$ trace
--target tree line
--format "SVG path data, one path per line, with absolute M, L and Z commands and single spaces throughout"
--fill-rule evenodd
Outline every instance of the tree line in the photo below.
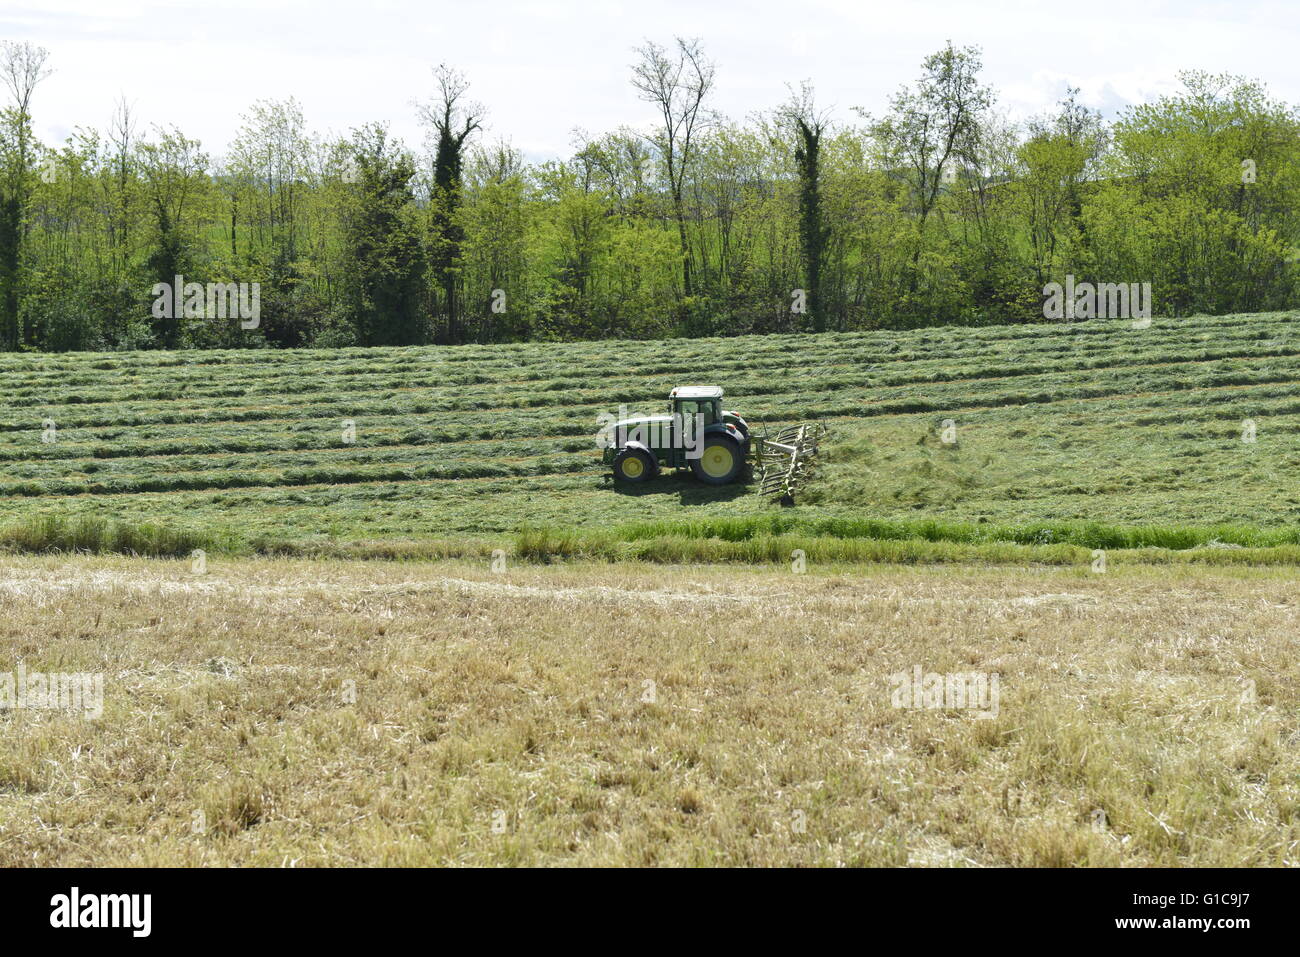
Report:
M 0 121 L 0 350 L 331 346 L 693 336 L 1043 321 L 1044 285 L 1054 282 L 1150 283 L 1157 315 L 1294 309 L 1300 272 L 1300 113 L 1250 79 L 1192 71 L 1180 75 L 1180 90 L 1105 121 L 1071 90 L 1051 113 L 1010 122 L 982 79 L 979 49 L 949 44 L 924 60 L 917 80 L 898 89 L 882 116 L 854 109 L 852 121 L 835 122 L 806 82 L 767 112 L 736 122 L 711 108 L 718 71 L 698 41 L 679 39 L 667 47 L 648 42 L 635 52 L 628 90 L 650 107 L 653 123 L 594 135 L 577 131 L 568 158 L 531 163 L 506 140 L 486 138 L 486 108 L 470 99 L 467 77 L 440 66 L 421 116 L 428 137 L 414 148 L 374 122 L 335 138 L 313 134 L 295 100 L 255 102 L 225 152 L 215 155 L 175 126 L 145 129 L 124 99 L 104 130 L 79 129 L 63 145 L 40 144 L 31 127 L 39 86 L 51 69 L 47 51 L 21 42 L 0 46 L 0 70 L 9 98 Z M 152 309 L 156 283 L 259 283 L 261 315 L 255 327 Z

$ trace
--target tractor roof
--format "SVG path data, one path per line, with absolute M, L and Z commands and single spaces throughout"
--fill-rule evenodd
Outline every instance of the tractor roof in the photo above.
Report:
M 723 397 L 723 389 L 718 386 L 679 386 L 670 391 L 670 398 L 691 399 L 719 399 Z

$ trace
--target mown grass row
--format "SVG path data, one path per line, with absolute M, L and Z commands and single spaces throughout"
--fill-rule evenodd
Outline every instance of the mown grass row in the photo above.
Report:
M 1288 368 L 1205 370 L 1196 375 L 1155 378 L 1138 370 L 1097 376 L 1085 385 L 1066 376 L 1032 377 L 1009 390 L 1001 380 L 991 380 L 983 385 L 940 383 L 920 394 L 913 389 L 870 389 L 871 399 L 863 398 L 869 390 L 835 389 L 833 382 L 810 380 L 803 391 L 772 393 L 745 407 L 746 415 L 766 419 L 863 418 L 931 412 L 935 413 L 1088 400 L 1122 399 L 1134 396 L 1197 392 L 1204 403 L 1212 390 L 1256 388 L 1262 398 L 1294 394 L 1290 387 L 1300 375 L 1300 366 Z M 168 407 L 166 411 L 121 409 L 103 417 L 61 414 L 55 424 L 64 430 L 88 427 L 232 423 L 316 418 L 326 422 L 361 418 L 386 419 L 417 414 L 430 414 L 456 421 L 466 414 L 489 414 L 499 419 L 496 429 L 525 427 L 524 422 L 563 419 L 576 429 L 593 429 L 597 412 L 609 412 L 624 403 L 632 408 L 656 407 L 642 388 L 629 386 L 617 389 L 589 389 L 568 397 L 540 416 L 536 410 L 546 406 L 523 399 L 512 405 L 484 408 L 472 403 L 457 408 L 442 408 L 426 400 L 394 401 L 338 398 L 329 403 L 259 406 L 241 409 Z M 17 419 L 0 425 L 0 431 L 39 434 L 39 416 L 25 423 Z
M 44 457 L 12 461 L 0 471 L 0 479 L 13 481 L 23 479 L 56 480 L 74 473 L 96 474 L 110 471 L 115 477 L 162 472 L 174 476 L 191 472 L 259 470 L 266 471 L 328 466 L 342 468 L 367 466 L 386 463 L 420 465 L 481 460 L 494 463 L 548 455 L 593 454 L 597 448 L 592 436 L 480 441 L 465 443 L 410 442 L 374 440 L 364 444 L 339 442 L 325 447 L 299 446 L 284 451 L 264 448 L 241 451 L 204 451 L 122 458 L 98 456 L 74 458 Z
M 837 347 L 901 352 L 920 347 L 930 354 L 943 347 L 994 349 L 1008 346 L 1019 352 L 1026 342 L 1085 341 L 1091 338 L 1141 342 L 1156 337 L 1188 337 L 1209 331 L 1219 334 L 1257 331 L 1273 340 L 1300 320 L 1300 314 L 1294 313 L 1246 314 L 1211 317 L 1160 318 L 1145 330 L 1134 330 L 1125 322 L 1053 323 L 980 327 L 930 327 L 921 329 L 831 333 L 816 336 L 796 334 L 678 340 L 668 344 L 656 341 L 629 341 L 577 343 L 524 343 L 446 348 L 410 347 L 389 349 L 380 354 L 364 348 L 287 352 L 276 350 L 215 350 L 202 352 L 78 353 L 59 355 L 12 355 L 0 357 L 0 373 L 53 372 L 57 374 L 81 370 L 89 373 L 134 372 L 153 369 L 189 369 L 197 371 L 224 366 L 280 369 L 293 362 L 341 371 L 387 365 L 397 368 L 423 368 L 432 354 L 448 365 L 509 368 L 572 361 L 574 356 L 601 359 L 615 349 L 625 361 L 636 362 L 671 359 L 697 359 L 720 352 L 726 354 L 741 345 L 746 356 L 786 355 L 792 346 L 817 349 Z
M 364 441 L 350 446 L 338 439 L 326 450 L 312 434 L 290 434 L 291 451 L 266 450 L 264 437 L 249 443 L 265 447 L 246 452 L 218 452 L 221 442 L 212 442 L 207 451 L 187 455 L 158 439 L 133 439 L 131 445 L 142 451 L 153 447 L 168 460 L 149 455 L 119 457 L 99 454 L 117 446 L 95 446 L 91 458 L 63 459 L 41 455 L 26 461 L 16 457 L 0 480 L 0 494 L 39 497 L 86 494 L 105 495 L 209 489 L 270 488 L 299 485 L 347 485 L 365 482 L 485 479 L 492 477 L 563 475 L 596 467 L 594 444 L 589 436 L 535 440 L 531 442 L 471 439 L 472 445 L 460 445 L 458 437 L 413 428 L 397 430 L 390 437 L 361 435 Z M 1197 394 L 1139 402 L 1145 411 L 1121 426 L 1180 423 L 1179 433 L 1162 436 L 1167 451 L 1195 460 L 1214 447 L 1207 442 L 1237 442 L 1242 416 L 1258 416 L 1266 438 L 1295 432 L 1300 400 L 1281 398 L 1293 392 L 1286 388 L 1236 395 L 1227 405 L 1212 395 Z M 1069 493 L 1092 494 L 1091 486 L 1068 481 L 1073 466 L 1056 477 L 1044 476 L 1034 481 L 1038 492 L 1017 492 L 1022 499 Z M 860 493 L 813 488 L 814 501 L 862 503 Z M 1107 403 L 1103 419 L 1119 415 L 1135 405 Z M 1189 426 L 1217 423 L 1223 427 L 1206 432 Z M 1087 423 L 1099 435 L 1104 419 Z M 1177 476 L 1181 466 L 1171 460 L 1169 476 Z M 560 427 L 585 428 L 583 423 L 555 423 Z M 1144 441 L 1130 433 L 1127 443 Z M 1062 450 L 1072 440 L 1062 438 Z M 240 438 L 229 443 L 238 449 Z
M 346 442 L 333 420 L 327 427 L 309 420 L 286 420 L 279 430 L 268 429 L 265 422 L 239 423 L 173 423 L 137 427 L 91 426 L 61 432 L 58 442 L 43 445 L 35 434 L 23 443 L 0 447 L 0 462 L 67 462 L 74 471 L 78 463 L 106 459 L 149 459 L 173 456 L 299 452 L 409 446 L 454 446 L 462 443 L 517 442 L 554 442 L 561 451 L 578 451 L 580 447 L 590 447 L 596 419 L 559 415 L 502 418 L 482 413 L 457 415 L 454 420 L 405 415 L 378 420 L 357 419 L 358 436 L 354 443 Z M 1107 420 L 1131 417 L 1131 425 L 1142 426 L 1175 423 L 1240 422 L 1243 414 L 1279 418 L 1300 414 L 1300 400 L 1294 397 L 1294 389 L 1265 386 L 1240 388 L 1226 404 L 1215 395 L 1191 396 L 1178 393 L 1116 400 L 1094 413 Z M 92 442 L 76 440 L 90 430 Z
M 553 475 L 593 470 L 599 463 L 595 455 L 553 455 L 513 461 L 476 461 L 402 466 L 386 464 L 264 470 L 219 470 L 208 472 L 163 472 L 136 475 L 117 473 L 100 480 L 63 479 L 59 480 L 0 482 L 0 496 L 53 497 L 76 495 L 104 495 L 136 493 L 317 485 L 342 485 L 379 482 L 443 481 Z
M 378 405 L 341 394 L 318 395 L 311 404 L 242 404 L 229 410 L 230 420 L 212 416 L 212 407 L 187 394 L 185 402 L 168 402 L 166 419 L 151 415 L 158 402 L 103 402 L 104 415 L 94 414 L 95 406 L 57 407 L 52 397 L 40 408 L 12 408 L 0 432 L 25 433 L 28 440 L 0 450 L 0 461 L 20 456 L 24 445 L 39 457 L 59 457 L 52 448 L 33 448 L 38 429 L 48 413 L 62 430 L 109 431 L 136 424 L 180 424 L 192 429 L 228 423 L 286 422 L 365 417 L 386 419 L 415 415 L 430 416 L 443 437 L 464 431 L 446 428 L 445 422 L 467 415 L 488 415 L 511 421 L 522 415 L 553 419 L 562 432 L 572 434 L 572 413 L 610 411 L 620 403 L 632 409 L 658 410 L 657 398 L 667 393 L 671 380 L 641 386 L 634 400 L 627 394 L 596 396 L 591 389 L 575 386 L 558 397 L 520 401 L 500 389 L 481 399 L 432 404 L 405 390 L 397 400 Z M 950 395 L 983 396 L 992 390 L 996 398 L 980 405 L 1017 404 L 1016 394 L 1004 391 L 1016 385 L 1051 387 L 1068 381 L 1071 373 L 1092 370 L 1091 397 L 1169 390 L 1265 387 L 1295 381 L 1300 375 L 1300 348 L 1284 362 L 1262 366 L 1239 359 L 1177 360 L 1157 366 L 1120 362 L 1105 370 L 1091 364 L 1066 364 L 1054 371 L 1035 366 L 989 370 L 1006 374 L 994 377 L 969 379 L 952 372 L 921 375 L 835 375 L 824 372 L 805 377 L 786 375 L 771 381 L 740 381 L 728 383 L 751 416 L 770 415 L 792 396 L 869 393 L 877 402 L 876 414 L 898 414 L 889 401 L 912 396 L 915 386 L 928 385 L 931 404 L 954 406 Z M 95 453 L 98 457 L 124 457 L 128 455 L 104 438 Z M 498 422 L 496 428 L 503 439 L 510 430 L 510 423 Z M 1057 402 L 1065 399 L 1052 387 L 1049 393 Z M 368 394 L 384 394 L 383 388 L 372 388 Z M 1076 392 L 1069 397 L 1090 397 Z
M 376 392 L 447 393 L 471 398 L 522 386 L 535 393 L 574 391 L 606 371 L 603 362 L 584 367 L 576 357 L 574 362 L 523 375 L 512 369 L 455 374 L 439 368 L 422 368 L 418 374 L 379 363 L 367 370 L 317 376 L 311 363 L 301 363 L 303 376 L 287 375 L 288 369 L 266 371 L 275 375 L 224 370 L 218 378 L 194 375 L 155 382 L 151 378 L 131 375 L 118 380 L 88 375 L 43 376 L 37 381 L 11 376 L 6 397 L 1 402 L 19 408 L 35 397 L 42 406 L 84 405 L 249 397 L 267 398 L 350 392 L 360 387 Z M 1300 346 L 1270 340 L 1262 342 L 1257 335 L 1228 334 L 1211 341 L 1164 338 L 1136 349 L 1119 347 L 1115 342 L 1047 348 L 1027 341 L 1019 351 L 971 356 L 968 349 L 919 355 L 863 354 L 848 351 L 808 352 L 771 360 L 719 357 L 712 365 L 718 375 L 750 375 L 757 371 L 815 370 L 824 375 L 842 377 L 854 370 L 871 369 L 861 380 L 883 386 L 993 378 L 1116 367 L 1202 363 L 1219 360 L 1284 358 L 1300 354 Z M 697 365 L 683 362 L 672 365 L 621 369 L 622 374 L 652 383 L 693 375 Z M 750 390 L 762 387 L 750 382 Z
M 186 400 L 210 407 L 215 399 L 258 398 L 347 395 L 363 389 L 373 394 L 395 389 L 427 399 L 445 393 L 459 396 L 457 407 L 500 403 L 512 393 L 532 394 L 543 406 L 557 398 L 544 393 L 573 393 L 604 371 L 604 357 L 588 368 L 579 353 L 520 378 L 520 370 L 487 361 L 467 375 L 448 372 L 441 359 L 422 365 L 389 363 L 378 356 L 338 373 L 319 352 L 280 353 L 280 365 L 264 365 L 266 377 L 235 367 L 221 370 L 217 378 L 196 374 L 155 384 L 132 373 L 124 384 L 106 376 L 57 372 L 30 382 L 15 373 L 6 374 L 7 389 L 0 406 L 19 421 L 31 397 L 42 410 L 76 405 L 169 402 L 182 409 Z M 1029 336 L 1014 343 L 1016 349 L 992 353 L 972 351 L 970 342 L 958 339 L 951 356 L 940 350 L 919 354 L 893 351 L 858 353 L 820 350 L 815 346 L 767 360 L 733 349 L 710 362 L 719 375 L 742 379 L 766 368 L 779 368 L 787 378 L 796 370 L 811 370 L 843 387 L 869 382 L 878 387 L 987 378 L 1008 378 L 1100 368 L 1246 358 L 1284 358 L 1296 354 L 1295 344 L 1277 337 L 1278 321 L 1251 334 L 1231 326 L 1216 326 L 1214 339 L 1190 335 L 1181 327 L 1171 327 L 1135 343 L 1112 337 L 1090 343 L 1097 336 L 1082 325 L 1066 345 L 1047 345 Z M 621 369 L 621 375 L 650 384 L 664 376 L 691 375 L 699 361 L 686 358 L 673 363 Z M 761 395 L 774 390 L 760 379 L 743 382 L 748 394 Z M 99 390 L 68 391 L 97 383 Z M 84 416 L 71 416 L 71 422 L 89 422 Z M 543 377 L 524 390 L 530 377 Z M 895 365 L 907 371 L 890 373 Z M 859 370 L 857 377 L 841 370 Z M 870 376 L 859 371 L 871 367 Z
M 116 478 L 162 470 L 179 484 L 186 474 L 227 470 L 235 474 L 254 468 L 259 471 L 331 465 L 348 468 L 387 463 L 427 464 L 432 456 L 441 462 L 482 460 L 492 462 L 524 457 L 592 452 L 596 447 L 592 436 L 513 436 L 494 439 L 462 439 L 463 430 L 386 428 L 363 430 L 360 441 L 346 442 L 337 431 L 322 434 L 321 429 L 272 435 L 254 429 L 249 435 L 215 436 L 187 442 L 170 441 L 162 437 L 130 437 L 116 444 L 61 444 L 0 449 L 0 461 L 10 462 L 2 477 L 8 480 L 56 480 L 69 473 L 92 474 L 110 470 Z M 1221 429 L 1227 435 L 1241 420 L 1244 410 L 1236 403 L 1189 412 L 1185 406 L 1172 413 L 1138 415 L 1133 425 L 1234 423 Z M 1269 418 L 1271 431 L 1296 431 L 1297 424 L 1282 421 L 1300 413 L 1300 400 L 1275 400 L 1250 404 L 1249 415 Z
M 837 387 L 868 385 L 880 388 L 926 384 L 993 382 L 1090 370 L 1114 376 L 1126 376 L 1155 367 L 1168 372 L 1214 363 L 1247 370 L 1265 359 L 1290 364 L 1300 352 L 1296 344 L 1267 348 L 1229 348 L 1220 343 L 1185 352 L 1162 343 L 1137 351 L 1111 348 L 1088 356 L 1072 350 L 1038 360 L 1028 348 L 1024 354 L 990 357 L 893 359 L 879 366 L 865 356 L 844 356 L 844 364 L 832 364 L 804 354 L 786 360 L 780 368 L 782 379 L 778 382 L 742 359 L 732 360 L 733 369 L 711 363 L 711 370 L 730 379 L 749 396 L 795 391 L 813 377 Z M 88 392 L 63 392 L 45 385 L 31 387 L 36 403 L 27 402 L 19 383 L 11 382 L 2 405 L 15 409 L 116 404 L 128 408 L 163 401 L 207 407 L 216 399 L 299 400 L 309 395 L 325 405 L 363 389 L 373 396 L 399 392 L 408 401 L 438 401 L 445 408 L 532 407 L 518 402 L 532 402 L 538 407 L 563 403 L 569 395 L 601 393 L 616 398 L 623 391 L 605 385 L 593 390 L 590 382 L 602 374 L 598 368 L 583 376 L 578 369 L 560 367 L 556 378 L 534 383 L 476 375 L 479 385 L 464 387 L 435 374 L 389 381 L 379 374 L 360 374 L 344 382 L 318 375 L 295 388 L 289 371 L 274 381 L 275 389 L 251 389 L 221 378 L 206 388 L 191 389 L 189 382 L 174 383 L 167 389 L 147 388 L 133 396 L 127 387 Z M 621 374 L 622 378 L 650 385 L 670 383 L 699 370 L 695 367 L 664 373 Z

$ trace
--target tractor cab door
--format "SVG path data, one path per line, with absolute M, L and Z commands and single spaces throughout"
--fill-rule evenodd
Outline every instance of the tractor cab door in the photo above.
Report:
M 673 431 L 671 445 L 674 466 L 683 467 L 686 463 L 686 451 L 688 447 L 695 448 L 703 439 L 703 429 L 718 421 L 716 401 L 707 399 L 676 399 L 673 410 L 675 417 L 671 427 Z M 694 417 L 701 416 L 699 420 Z

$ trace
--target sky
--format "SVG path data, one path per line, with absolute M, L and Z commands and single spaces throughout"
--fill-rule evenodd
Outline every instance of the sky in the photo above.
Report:
M 798 82 L 809 79 L 837 122 L 854 122 L 853 106 L 881 115 L 898 86 L 916 79 L 922 59 L 949 41 L 982 48 L 985 81 L 998 92 L 1000 107 L 1014 120 L 1049 110 L 1069 85 L 1080 87 L 1083 101 L 1112 118 L 1125 106 L 1173 92 L 1183 68 L 1235 73 L 1263 81 L 1277 98 L 1300 104 L 1300 4 L 1281 2 L 1146 3 L 1103 0 L 1064 3 L 819 0 L 810 3 L 611 0 L 607 2 L 428 2 L 308 0 L 216 0 L 206 3 L 139 0 L 6 0 L 0 15 L 0 40 L 28 41 L 49 49 L 53 73 L 37 90 L 32 110 L 37 133 L 46 144 L 60 144 L 77 126 L 104 129 L 120 95 L 132 105 L 145 132 L 152 124 L 175 125 L 215 156 L 224 154 L 250 104 L 259 99 L 296 97 L 313 131 L 342 134 L 364 122 L 381 121 L 413 148 L 424 140 L 416 105 L 431 98 L 434 66 L 445 62 L 467 75 L 471 98 L 487 107 L 485 138 L 508 141 L 532 160 L 568 156 L 577 129 L 596 135 L 624 126 L 648 130 L 655 116 L 628 82 L 636 47 L 649 39 L 668 46 L 675 36 L 698 37 L 718 70 L 712 106 L 737 121 L 779 105 Z

